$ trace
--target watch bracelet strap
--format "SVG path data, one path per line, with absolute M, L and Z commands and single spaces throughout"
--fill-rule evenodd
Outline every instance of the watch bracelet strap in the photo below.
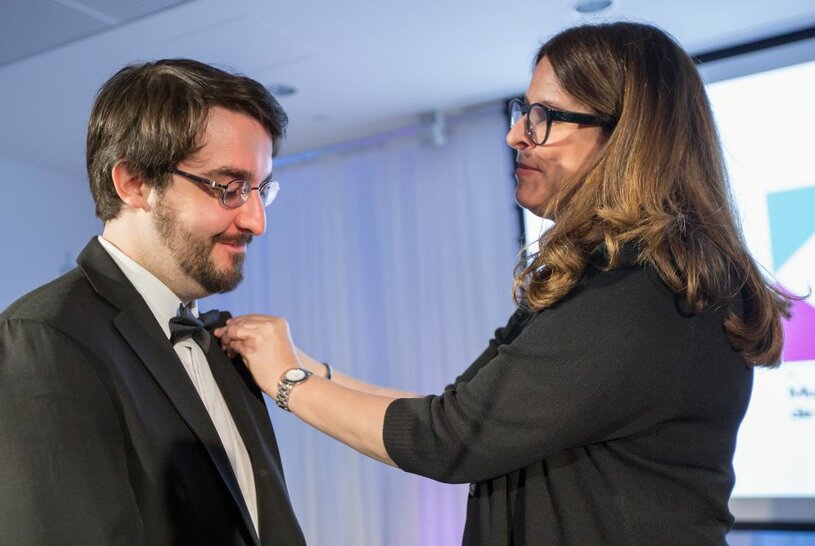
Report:
M 277 394 L 276 405 L 287 412 L 291 411 L 288 406 L 289 399 L 291 392 L 296 385 L 298 385 L 313 375 L 310 371 L 303 369 L 300 370 L 306 375 L 301 381 L 291 381 L 286 379 L 285 374 L 278 382 L 278 390 Z M 293 370 L 287 370 L 287 372 Z
M 275 402 L 278 407 L 288 412 L 292 411 L 288 408 L 288 402 L 290 394 L 295 384 L 281 380 L 278 383 L 278 389 L 277 398 Z

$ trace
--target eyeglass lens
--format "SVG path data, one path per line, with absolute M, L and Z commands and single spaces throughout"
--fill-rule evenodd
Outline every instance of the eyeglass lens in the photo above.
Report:
M 248 199 L 250 186 L 249 182 L 240 180 L 231 180 L 223 191 L 223 203 L 229 207 L 235 208 L 240 206 Z
M 510 110 L 509 114 L 510 120 L 510 128 L 514 127 L 523 115 L 523 111 L 521 103 L 516 100 L 510 101 Z
M 269 181 L 258 189 L 260 196 L 262 202 L 265 207 L 271 204 L 275 199 L 279 191 L 279 183 L 276 181 Z
M 528 107 L 526 128 L 533 143 L 539 145 L 543 144 L 547 137 L 547 131 L 549 126 L 548 119 L 548 111 L 537 104 L 533 104 Z M 524 113 L 525 107 L 520 101 L 514 100 L 510 104 L 510 127 L 514 127 L 520 120 Z
M 223 201 L 226 206 L 233 208 L 241 207 L 249 198 L 252 189 L 250 181 L 234 180 L 228 183 L 226 188 L 223 192 Z M 265 208 L 272 203 L 276 197 L 279 190 L 279 183 L 276 181 L 270 181 L 258 188 L 261 201 Z
M 532 105 L 528 113 L 528 127 L 533 142 L 540 145 L 546 140 L 548 127 L 548 111 L 538 105 Z

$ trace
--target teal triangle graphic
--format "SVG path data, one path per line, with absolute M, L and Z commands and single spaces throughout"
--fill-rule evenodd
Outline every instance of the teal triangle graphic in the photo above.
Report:
M 805 188 L 768 194 L 769 221 L 774 270 L 778 270 L 815 231 L 815 186 Z

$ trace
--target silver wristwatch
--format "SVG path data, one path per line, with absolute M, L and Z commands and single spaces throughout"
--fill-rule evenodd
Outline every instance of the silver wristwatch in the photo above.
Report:
M 278 383 L 278 389 L 276 405 L 286 411 L 290 411 L 288 406 L 288 402 L 291 392 L 295 386 L 307 380 L 313 373 L 302 368 L 293 368 L 284 372 Z

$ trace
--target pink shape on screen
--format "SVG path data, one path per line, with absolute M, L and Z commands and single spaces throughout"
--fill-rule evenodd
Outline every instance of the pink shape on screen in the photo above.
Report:
M 815 308 L 804 301 L 793 301 L 791 308 L 792 318 L 783 322 L 785 341 L 783 352 L 783 360 L 788 362 L 792 361 L 815 360 Z

